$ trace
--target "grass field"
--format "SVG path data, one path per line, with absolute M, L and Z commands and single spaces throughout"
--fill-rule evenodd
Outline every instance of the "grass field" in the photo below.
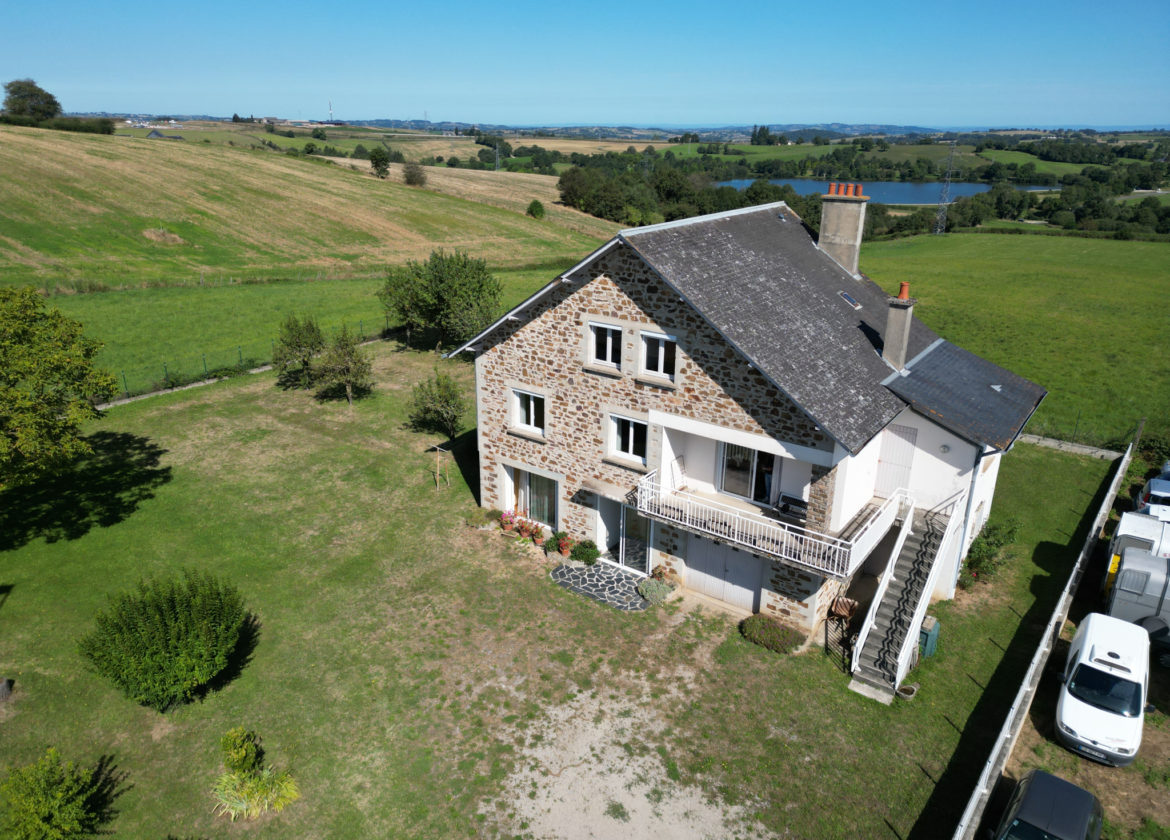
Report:
M 1170 337 L 1165 328 L 1164 281 L 1170 258 L 1170 244 L 1058 237 L 953 234 L 943 237 L 925 236 L 866 244 L 861 251 L 861 269 L 892 293 L 902 279 L 911 281 L 911 292 L 919 301 L 914 314 L 948 339 L 1046 387 L 1050 393 L 1029 425 L 1029 432 L 1103 442 L 1124 437 L 1139 417 L 1147 417 L 1150 430 L 1170 435 Z
M 426 256 L 435 247 L 465 250 L 501 268 L 537 265 L 587 254 L 615 227 L 567 208 L 549 207 L 549 215 L 538 221 L 512 210 L 380 179 L 322 161 L 219 146 L 2 127 L 0 131 L 0 272 L 5 283 L 28 283 L 53 289 L 215 282 L 253 278 L 350 277 L 374 274 L 390 263 Z M 507 186 L 508 194 L 523 193 L 525 181 Z
M 1123 196 L 1118 198 L 1118 202 L 1131 203 L 1138 203 L 1149 197 L 1155 198 L 1161 206 L 1170 205 L 1170 192 L 1162 192 L 1155 194 L 1146 193 Z
M 650 768 L 636 787 L 619 791 L 600 830 L 647 799 L 669 812 L 675 794 L 698 787 L 717 802 L 740 805 L 777 835 L 824 838 L 948 836 L 1023 670 L 1084 531 L 1084 513 L 1101 490 L 1108 464 L 1021 445 L 1004 461 L 995 515 L 1010 511 L 1024 522 L 1014 562 L 995 584 L 938 610 L 943 629 L 939 653 L 910 676 L 923 686 L 914 702 L 885 707 L 846 691 L 847 675 L 817 649 L 784 659 L 741 641 L 728 619 L 692 608 L 623 615 L 560 590 L 548 581 L 546 561 L 498 535 L 460 525 L 474 505 L 470 439 L 462 437 L 450 485 L 436 488 L 426 447 L 437 439 L 403 428 L 410 385 L 431 371 L 436 358 L 383 344 L 375 351 L 376 391 L 353 408 L 274 388 L 269 374 L 159 397 L 111 410 L 95 433 L 100 457 L 53 484 L 8 493 L 1 499 L 4 602 L 0 603 L 0 672 L 15 680 L 15 696 L 0 709 L 5 738 L 0 770 L 34 760 L 51 743 L 67 757 L 90 764 L 105 755 L 120 779 L 113 830 L 125 837 L 229 836 L 321 838 L 541 836 L 520 817 L 522 800 L 558 788 L 561 764 L 541 764 L 529 794 L 510 787 L 550 732 L 593 722 L 610 733 L 606 743 Z M 163 716 L 131 704 L 82 665 L 75 643 L 109 593 L 182 566 L 205 569 L 233 580 L 260 621 L 259 640 L 239 675 L 204 700 Z M 209 789 L 219 770 L 218 737 L 237 724 L 260 731 L 271 764 L 292 769 L 304 796 L 285 811 L 249 825 L 230 825 L 212 816 Z M 599 787 L 616 767 L 585 756 L 586 770 Z M 469 387 L 470 365 L 452 362 L 448 367 Z M 579 824 L 584 815 L 567 809 L 559 818 Z
M 280 324 L 289 314 L 314 316 L 327 333 L 344 325 L 372 337 L 389 325 L 375 293 L 381 284 L 380 276 L 363 278 L 134 289 L 54 297 L 52 305 L 86 325 L 86 333 L 106 343 L 97 360 L 116 375 L 119 387 L 133 394 L 151 390 L 168 375 L 196 376 L 208 369 L 238 365 L 241 360 L 269 361 Z M 578 260 L 574 259 L 539 267 L 494 271 L 503 286 L 502 305 L 509 308 Z
M 1021 166 L 1027 163 L 1034 164 L 1037 172 L 1055 174 L 1058 178 L 1068 174 L 1079 174 L 1085 168 L 1084 164 L 1071 163 L 1043 160 L 1033 155 L 1023 152 L 1008 150 L 999 150 L 985 149 L 980 155 L 986 159 L 1004 164 L 1015 163 Z

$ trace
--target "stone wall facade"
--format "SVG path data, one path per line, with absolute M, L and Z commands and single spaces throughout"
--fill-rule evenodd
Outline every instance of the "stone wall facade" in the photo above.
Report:
M 558 480 L 558 526 L 577 538 L 595 539 L 597 496 L 621 500 L 634 490 L 640 478 L 660 461 L 662 428 L 650 426 L 645 466 L 610 455 L 608 417 L 615 413 L 645 422 L 651 409 L 831 453 L 834 444 L 802 411 L 757 371 L 649 268 L 633 250 L 619 242 L 538 300 L 519 320 L 500 325 L 477 357 L 476 368 L 482 505 L 509 510 L 515 501 L 506 497 L 504 467 L 524 469 Z M 641 372 L 642 331 L 674 336 L 677 348 L 674 383 Z M 601 369 L 590 363 L 590 322 L 621 328 L 621 369 Z M 814 466 L 810 491 L 809 527 L 826 530 L 831 516 L 834 472 Z M 545 434 L 526 434 L 516 428 L 512 391 L 519 389 L 545 397 Z M 669 565 L 685 579 L 686 533 L 660 524 L 656 526 L 654 562 Z M 808 582 L 782 574 L 774 576 L 780 589 L 769 602 L 794 598 L 805 601 Z

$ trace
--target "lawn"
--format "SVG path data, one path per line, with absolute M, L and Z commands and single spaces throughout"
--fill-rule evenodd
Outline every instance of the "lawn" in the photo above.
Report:
M 626 762 L 639 761 L 647 776 L 595 808 L 619 832 L 622 817 L 698 789 L 752 816 L 777 835 L 824 838 L 945 836 L 961 809 L 1058 590 L 1083 536 L 1085 516 L 1104 486 L 1108 464 L 1021 445 L 1004 461 L 995 517 L 1011 513 L 1024 522 L 1013 565 L 1000 580 L 936 610 L 942 624 L 941 651 L 910 676 L 923 687 L 914 701 L 885 707 L 850 693 L 835 661 L 818 650 L 785 659 L 744 643 L 727 619 L 687 607 L 623 615 L 553 587 L 540 555 L 497 534 L 467 528 L 475 481 L 470 435 L 461 437 L 449 482 L 435 483 L 426 446 L 439 439 L 404 428 L 408 388 L 437 365 L 435 357 L 384 344 L 375 350 L 376 391 L 353 408 L 274 388 L 269 374 L 161 396 L 112 410 L 94 431 L 100 456 L 61 480 L 0 498 L 4 599 L 0 606 L 0 672 L 15 680 L 14 698 L 0 709 L 6 739 L 0 769 L 31 761 L 50 743 L 87 764 L 106 755 L 121 779 L 112 828 L 121 836 L 386 837 L 549 836 L 527 817 L 526 803 L 564 790 L 560 764 L 539 751 L 557 732 L 593 724 L 624 762 L 582 760 L 595 788 Z M 204 700 L 163 716 L 132 705 L 84 667 L 75 646 L 108 593 L 182 566 L 206 569 L 234 581 L 261 623 L 257 645 L 239 674 Z M 303 800 L 251 826 L 230 826 L 212 816 L 209 789 L 218 771 L 217 739 L 236 724 L 260 731 L 271 764 L 290 768 L 301 785 Z M 442 362 L 469 388 L 470 365 Z M 558 818 L 579 823 L 585 816 L 564 808 Z
M 1032 432 L 1101 443 L 1125 439 L 1139 418 L 1146 417 L 1150 433 L 1170 434 L 1170 337 L 1165 329 L 1164 280 L 1170 259 L 1170 244 L 1061 237 L 952 234 L 867 243 L 861 251 L 861 269 L 889 291 L 896 291 L 900 280 L 911 281 L 911 293 L 919 300 L 915 315 L 948 339 L 1046 387 L 1050 392 L 1027 429 Z
M 243 361 L 269 362 L 280 325 L 290 314 L 314 316 L 327 334 L 344 325 L 366 336 L 376 335 L 389 324 L 375 293 L 382 283 L 382 274 L 346 279 L 328 278 L 237 284 L 126 289 L 106 292 L 55 296 L 50 304 L 85 325 L 86 334 L 105 342 L 97 361 L 115 374 L 120 389 L 132 394 L 154 390 L 166 376 L 191 378 L 218 367 L 231 367 Z M 535 267 L 493 271 L 502 284 L 502 307 L 509 308 L 578 260 L 570 259 Z

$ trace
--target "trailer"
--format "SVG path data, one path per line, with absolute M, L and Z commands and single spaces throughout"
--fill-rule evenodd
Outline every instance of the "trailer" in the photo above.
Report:
M 1154 640 L 1167 641 L 1170 630 L 1170 558 L 1157 556 L 1140 548 L 1131 546 L 1123 549 L 1116 579 L 1108 600 L 1108 615 L 1142 626 Z
M 1165 522 L 1155 516 L 1137 513 L 1125 513 L 1121 517 L 1118 527 L 1110 543 L 1109 550 L 1110 559 L 1102 589 L 1107 600 L 1110 596 L 1124 550 L 1131 547 L 1146 551 L 1157 557 L 1170 558 L 1170 522 Z

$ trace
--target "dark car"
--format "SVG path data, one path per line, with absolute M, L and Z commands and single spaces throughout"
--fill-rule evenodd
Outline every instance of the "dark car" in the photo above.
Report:
M 1103 815 L 1102 806 L 1094 795 L 1071 783 L 1040 770 L 1032 770 L 1025 775 L 1017 785 L 999 826 L 991 837 L 995 840 L 1099 840 L 1102 831 Z

